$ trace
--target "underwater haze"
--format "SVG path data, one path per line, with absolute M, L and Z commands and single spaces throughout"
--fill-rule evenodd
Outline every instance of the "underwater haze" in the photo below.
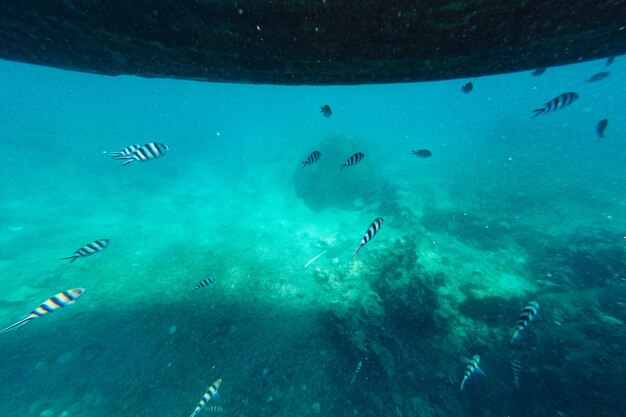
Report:
M 626 410 L 626 114 L 626 56 L 608 66 L 605 59 L 549 69 L 538 77 L 529 72 L 427 83 L 330 87 L 295 87 L 203 83 L 191 81 L 102 76 L 1 61 L 0 74 L 0 329 L 27 320 L 0 335 L 0 416 L 68 417 L 189 416 L 208 390 L 208 402 L 196 415 L 234 417 L 353 416 L 444 417 L 450 416 L 617 417 Z M 116 156 L 106 153 L 152 143 L 166 144 L 167 150 Z M 360 151 L 365 157 L 340 170 L 340 165 Z M 86 291 L 73 301 L 63 291 L 82 288 Z M 328 118 L 319 109 L 327 103 L 333 111 Z M 569 92 L 577 93 L 575 101 L 557 97 Z M 470 81 L 474 88 L 465 94 L 460 88 Z M 302 165 L 315 150 L 321 155 Z

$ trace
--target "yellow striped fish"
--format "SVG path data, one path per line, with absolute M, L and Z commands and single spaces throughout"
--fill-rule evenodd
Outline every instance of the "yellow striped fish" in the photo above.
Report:
M 4 333 L 11 330 L 17 330 L 26 324 L 31 320 L 40 317 L 72 303 L 85 292 L 85 288 L 76 288 L 61 292 L 50 298 L 41 304 L 23 319 L 1 330 L 0 329 L 0 334 Z
M 189 417 L 194 417 L 204 408 L 208 401 L 209 401 L 213 398 L 218 396 L 218 389 L 223 379 L 220 378 L 214 382 L 203 396 L 193 412 Z

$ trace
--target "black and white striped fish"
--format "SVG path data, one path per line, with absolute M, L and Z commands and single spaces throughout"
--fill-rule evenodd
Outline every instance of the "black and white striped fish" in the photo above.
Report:
M 412 150 L 412 154 L 418 157 L 423 158 L 428 158 L 433 155 L 432 154 L 431 151 L 430 151 L 426 149 L 422 149 L 415 151 L 416 150 Z
M 189 417 L 194 417 L 204 408 L 208 401 L 218 396 L 218 389 L 223 379 L 220 378 L 214 382 L 209 388 L 203 396 L 196 407 L 194 411 Z
M 528 325 L 532 321 L 536 315 L 539 309 L 539 305 L 536 301 L 531 301 L 522 311 L 516 323 L 515 330 L 510 343 L 513 343 L 519 335 Z
M 321 155 L 322 154 L 318 151 L 314 151 L 308 156 L 307 160 L 302 162 L 303 167 L 316 163 L 319 159 Z
M 126 161 L 122 166 L 129 164 L 135 161 L 143 162 L 151 160 L 156 159 L 164 155 L 165 152 L 169 150 L 169 148 L 166 144 L 152 142 L 139 147 L 135 152 L 130 155 L 118 158 Z
M 329 105 L 325 104 L 326 105 L 321 106 L 321 112 L 323 116 L 327 118 L 331 117 L 332 113 L 332 111 Z
M 85 245 L 79 249 L 75 251 L 75 255 L 70 256 L 68 257 L 60 258 L 60 260 L 70 259 L 70 263 L 74 262 L 76 259 L 92 255 L 104 249 L 109 245 L 110 241 L 109 239 L 100 239 Z
M 363 159 L 365 155 L 360 152 L 356 153 L 350 157 L 349 157 L 347 161 L 341 165 L 340 164 L 340 169 L 344 168 L 349 167 L 358 163 Z
M 361 370 L 362 365 L 362 361 L 359 361 L 356 368 L 354 372 L 350 383 L 351 385 L 354 384 L 355 381 L 357 377 Z
M 370 240 L 375 236 L 380 229 L 383 223 L 383 219 L 379 217 L 373 221 L 364 235 L 360 243 L 357 247 L 352 258 L 355 259 L 358 253 L 363 246 Z
M 513 358 L 511 362 L 513 378 L 513 382 L 516 388 L 519 388 L 519 376 L 521 372 L 522 368 L 522 366 L 520 362 L 517 358 Z
M 103 151 L 104 154 L 111 155 L 114 159 L 118 159 L 132 155 L 132 154 L 140 148 L 140 144 L 134 144 L 125 148 L 120 151 L 114 152 L 107 151 Z
M 201 289 L 202 288 L 209 287 L 213 285 L 213 280 L 209 277 L 200 282 L 194 289 L 195 290 Z
M 541 108 L 533 110 L 535 114 L 533 118 L 538 116 L 544 114 L 563 109 L 571 104 L 579 98 L 578 94 L 574 92 L 567 92 L 556 97 L 548 102 Z
M 41 304 L 28 315 L 21 320 L 1 330 L 0 329 L 0 334 L 12 330 L 17 330 L 32 320 L 47 314 L 73 303 L 78 298 L 84 293 L 85 289 L 83 288 L 76 288 L 58 293 Z
M 480 359 L 480 355 L 475 355 L 470 359 L 464 359 L 467 363 L 463 379 L 461 383 L 461 391 L 463 391 L 464 386 L 466 382 L 475 371 L 482 375 L 486 376 L 485 374 L 479 366 Z

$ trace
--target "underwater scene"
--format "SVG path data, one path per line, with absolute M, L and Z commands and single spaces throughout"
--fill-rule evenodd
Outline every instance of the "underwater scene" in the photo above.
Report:
M 626 56 L 489 77 L 406 84 L 320 87 L 225 84 L 78 73 L 5 61 L 0 61 L 0 329 L 0 416 L 71 417 L 169 416 L 278 417 L 284 416 L 435 417 L 452 416 L 615 417 L 625 415 L 626 355 Z

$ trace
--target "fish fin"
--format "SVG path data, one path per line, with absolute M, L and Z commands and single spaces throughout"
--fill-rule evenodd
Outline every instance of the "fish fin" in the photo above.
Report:
M 70 263 L 72 263 L 80 257 L 77 255 L 73 255 L 73 256 L 61 258 L 58 259 L 61 260 L 65 260 L 70 259 Z
M 513 335 L 511 339 L 511 344 L 513 344 L 518 337 L 520 333 L 520 329 L 517 329 Z
M 546 110 L 542 108 L 540 109 L 535 109 L 533 110 L 536 114 L 531 118 L 534 118 L 544 113 L 545 111 Z
M 135 160 L 133 159 L 128 159 L 125 163 L 121 165 L 122 167 L 127 165 L 133 162 Z M 118 158 L 121 159 L 123 158 Z
M 340 165 L 339 168 L 341 170 L 345 168 L 346 166 L 347 168 L 347 164 L 343 163 L 345 164 Z
M 463 391 L 464 385 L 467 380 L 467 378 L 464 378 L 461 384 L 461 386 L 460 390 Z
M 302 165 L 303 168 L 307 166 L 308 165 L 308 161 L 303 161 L 302 163 L 303 167 Z
M 476 366 L 475 369 L 476 372 L 481 375 L 486 377 L 487 376 L 486 374 L 480 367 Z
M 0 329 L 0 334 L 2 334 L 9 331 L 14 331 L 18 330 L 25 325 L 33 318 L 29 315 L 21 320 L 1 330 Z

